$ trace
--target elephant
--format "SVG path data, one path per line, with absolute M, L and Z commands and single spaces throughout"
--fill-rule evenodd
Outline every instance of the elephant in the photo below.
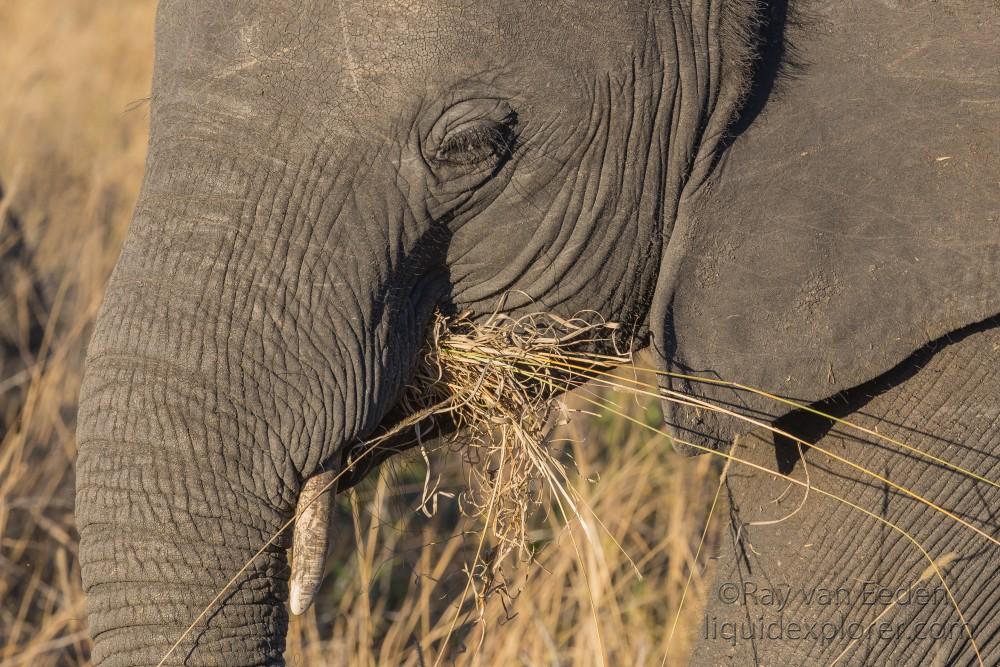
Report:
M 718 549 L 715 580 L 692 660 L 696 664 L 996 664 L 1000 659 L 1000 562 L 996 475 L 1000 461 L 1000 223 L 998 217 L 996 14 L 990 2 L 786 2 L 782 0 L 624 0 L 615 3 L 448 0 L 218 0 L 162 0 L 158 9 L 149 147 L 142 190 L 90 341 L 79 405 L 76 509 L 95 665 L 282 665 L 290 591 L 298 608 L 309 595 L 289 580 L 288 540 L 268 541 L 291 517 L 310 478 L 344 468 L 348 448 L 391 423 L 434 312 L 504 313 L 598 313 L 655 358 L 664 391 L 728 407 L 728 415 L 664 400 L 665 429 L 685 451 L 728 452 L 817 481 L 817 487 L 870 509 L 861 514 L 812 489 L 798 512 L 782 496 L 787 481 L 733 463 L 722 499 L 733 527 Z M 875 581 L 875 600 L 891 584 L 936 586 L 914 544 L 926 544 L 956 603 L 929 589 L 921 606 L 810 603 L 805 593 Z M 880 633 L 876 621 L 956 622 L 956 607 L 965 613 L 957 633 Z M 826 622 L 848 611 L 864 637 L 827 636 Z M 860 476 L 821 453 L 843 450 L 882 478 Z M 885 478 L 935 499 L 947 516 L 877 479 Z M 759 618 L 762 635 L 734 630 Z

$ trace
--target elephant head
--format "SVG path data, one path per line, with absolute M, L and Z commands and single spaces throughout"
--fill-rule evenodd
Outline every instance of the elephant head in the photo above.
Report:
M 955 78 L 926 76 L 929 60 L 881 42 L 895 14 L 885 8 L 828 9 L 801 28 L 800 65 L 776 88 L 779 64 L 787 60 L 785 3 L 664 0 L 614 3 L 458 2 L 163 1 L 158 12 L 150 142 L 143 188 L 90 345 L 80 405 L 77 507 L 95 662 L 102 665 L 155 665 L 213 596 L 292 514 L 306 479 L 338 463 L 346 447 L 380 427 L 401 395 L 435 308 L 489 314 L 502 296 L 507 311 L 597 312 L 635 339 L 652 345 L 663 368 L 711 372 L 811 402 L 872 379 L 928 340 L 999 312 L 996 231 L 986 217 L 991 195 L 976 171 L 986 168 L 984 106 L 968 105 L 968 123 L 954 125 L 955 104 L 925 107 L 926 98 L 971 99 L 988 94 L 979 69 L 960 67 L 964 43 L 947 41 L 942 67 Z M 271 545 L 168 659 L 167 664 L 281 665 L 288 593 L 285 541 Z M 684 440 L 715 445 L 733 433 L 733 425 L 671 411 L 667 421 Z M 930 44 L 929 9 L 909 15 L 911 42 Z M 979 35 L 974 17 L 949 16 L 957 34 Z

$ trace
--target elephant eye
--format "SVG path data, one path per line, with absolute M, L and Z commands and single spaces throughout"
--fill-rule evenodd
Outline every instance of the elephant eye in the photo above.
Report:
M 488 163 L 497 168 L 507 160 L 513 152 L 515 141 L 516 114 L 512 111 L 500 120 L 486 118 L 465 122 L 449 131 L 435 152 L 434 158 L 440 162 L 461 166 L 473 166 Z

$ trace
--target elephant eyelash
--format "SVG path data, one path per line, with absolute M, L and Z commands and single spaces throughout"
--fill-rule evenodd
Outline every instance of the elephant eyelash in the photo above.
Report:
M 516 114 L 512 113 L 499 122 L 491 121 L 477 123 L 473 126 L 456 132 L 446 138 L 436 152 L 435 158 L 440 161 L 463 166 L 475 165 L 491 160 L 503 163 L 513 154 L 516 138 L 515 128 L 516 124 Z

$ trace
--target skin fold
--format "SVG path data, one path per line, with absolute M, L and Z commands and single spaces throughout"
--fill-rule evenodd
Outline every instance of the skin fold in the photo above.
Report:
M 810 12 L 768 2 L 487 3 L 483 2 L 275 2 L 163 0 L 158 13 L 150 140 L 144 185 L 91 342 L 80 401 L 77 514 L 96 665 L 155 665 L 209 601 L 294 512 L 309 478 L 338 469 L 348 449 L 399 415 L 393 412 L 435 309 L 486 315 L 502 300 L 506 311 L 596 312 L 620 325 L 623 338 L 651 345 L 660 366 L 741 380 L 806 401 L 825 399 L 887 373 L 924 344 L 1000 313 L 995 191 L 996 165 L 988 148 L 998 86 L 981 51 L 990 43 L 988 10 L 931 7 L 907 14 L 860 4 Z M 271 545 L 170 656 L 166 665 L 282 665 L 289 592 L 288 536 Z M 692 442 L 721 447 L 740 432 L 736 424 L 668 410 L 668 427 Z M 291 606 L 299 612 L 317 584 L 325 545 L 305 539 Z M 748 400 L 737 407 L 778 420 L 788 410 Z M 887 38 L 895 21 L 906 21 L 914 50 Z M 299 526 L 322 525 L 329 498 Z M 928 94 L 942 101 L 931 114 L 918 111 Z M 873 205 L 898 191 L 890 210 Z M 802 534 L 823 532 L 823 525 L 804 524 Z M 954 391 L 937 386 L 941 404 Z M 724 391 L 704 396 L 734 402 Z

